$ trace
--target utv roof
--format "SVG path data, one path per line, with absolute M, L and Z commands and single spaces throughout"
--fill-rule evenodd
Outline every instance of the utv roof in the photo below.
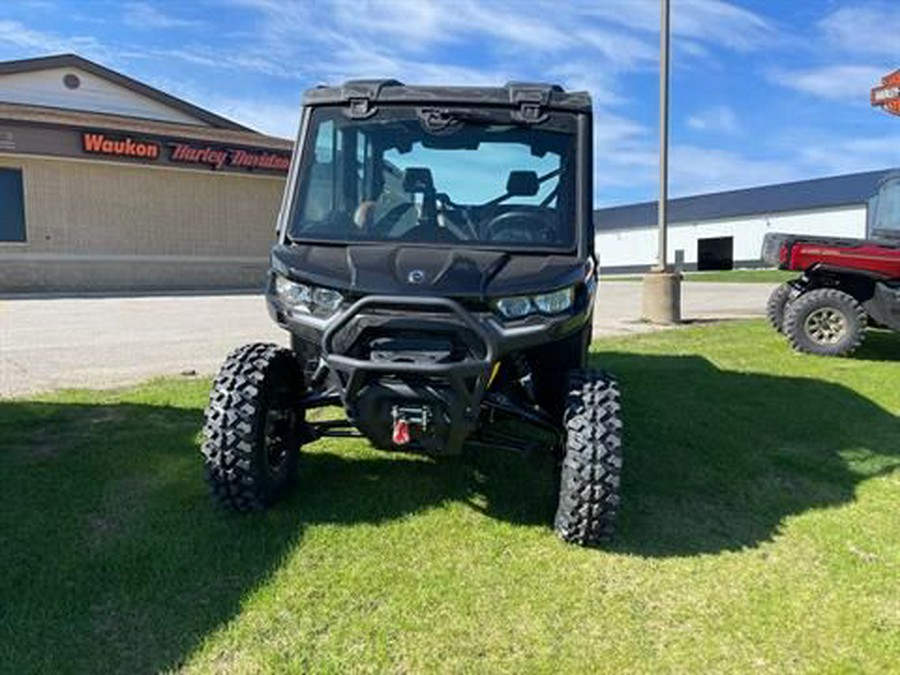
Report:
M 519 107 L 533 105 L 548 109 L 578 112 L 591 112 L 591 96 L 585 91 L 566 92 L 560 85 L 546 83 L 510 82 L 501 87 L 437 86 L 406 85 L 394 79 L 377 80 L 349 80 L 339 87 L 322 86 L 307 90 L 304 96 L 304 105 L 315 105 L 367 103 L 374 104 L 378 102 L 386 103 L 472 105 L 481 105 Z

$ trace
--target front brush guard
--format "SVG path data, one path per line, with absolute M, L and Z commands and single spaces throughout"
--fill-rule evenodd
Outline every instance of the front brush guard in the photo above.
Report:
M 469 429 L 473 427 L 478 418 L 481 402 L 488 384 L 492 367 L 497 355 L 497 341 L 490 331 L 457 302 L 447 298 L 434 297 L 382 296 L 367 296 L 359 300 L 327 326 L 323 334 L 321 356 L 328 368 L 338 376 L 341 384 L 340 398 L 350 417 L 354 416 L 357 397 L 368 376 L 375 374 L 383 376 L 416 376 L 445 380 L 460 404 L 449 411 L 452 419 L 463 424 L 455 424 L 447 443 L 451 450 L 460 447 Z M 443 310 L 453 316 L 481 342 L 481 357 L 468 356 L 460 360 L 442 363 L 418 362 L 383 362 L 357 358 L 336 352 L 334 346 L 336 336 L 365 311 L 373 309 L 404 310 Z

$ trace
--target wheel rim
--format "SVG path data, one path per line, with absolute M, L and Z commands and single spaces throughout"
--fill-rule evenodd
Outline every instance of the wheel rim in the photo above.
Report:
M 847 320 L 843 313 L 831 307 L 823 307 L 811 312 L 806 318 L 804 326 L 807 336 L 816 343 L 822 345 L 832 345 L 837 343 L 846 335 L 848 328 Z
M 285 396 L 276 394 L 266 411 L 264 425 L 264 440 L 266 461 L 271 474 L 276 475 L 286 466 L 289 453 L 294 449 L 291 447 L 292 431 L 295 425 L 295 414 L 291 407 L 284 401 Z

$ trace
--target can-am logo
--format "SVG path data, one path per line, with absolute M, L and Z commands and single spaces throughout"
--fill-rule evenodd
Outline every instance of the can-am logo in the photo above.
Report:
M 900 116 L 900 69 L 899 69 L 882 78 L 881 85 L 874 87 L 871 91 L 870 101 L 872 106 L 879 107 L 892 114 Z
M 415 269 L 410 271 L 407 277 L 408 283 L 417 285 L 423 283 L 426 279 L 426 274 L 424 270 L 419 269 Z

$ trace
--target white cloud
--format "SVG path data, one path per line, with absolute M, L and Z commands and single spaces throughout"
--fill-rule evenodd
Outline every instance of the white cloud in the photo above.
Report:
M 602 57 L 603 61 L 622 69 L 633 69 L 639 67 L 655 67 L 659 58 L 659 48 L 654 42 L 634 35 L 630 35 L 619 30 L 595 26 L 575 29 L 573 35 L 579 48 L 589 52 L 593 50 Z
M 840 174 L 883 169 L 887 167 L 900 167 L 900 146 L 890 137 L 864 137 L 862 138 L 852 138 L 834 139 L 826 143 L 813 143 L 801 145 L 799 152 L 800 159 L 809 170 L 813 170 L 820 174 Z
M 674 145 L 670 151 L 670 169 L 671 191 L 674 196 L 679 196 L 742 188 L 788 181 L 809 177 L 809 169 L 797 163 L 774 158 L 751 158 L 735 152 L 692 145 Z
M 19 5 L 27 9 L 44 12 L 45 11 L 54 11 L 58 9 L 58 5 L 52 0 L 19 0 Z
M 798 70 L 777 69 L 770 72 L 769 77 L 771 81 L 794 90 L 824 99 L 854 103 L 868 104 L 870 89 L 877 84 L 884 73 L 883 69 L 864 65 L 829 65 L 825 66 Z
M 829 41 L 850 53 L 885 57 L 893 68 L 900 53 L 900 13 L 896 2 L 887 3 L 875 2 L 873 3 L 858 3 L 838 9 L 821 20 L 818 25 Z
M 383 60 L 414 66 L 424 54 L 438 64 L 451 65 L 465 55 L 459 51 L 464 42 L 479 41 L 479 51 L 497 56 L 517 69 L 547 70 L 548 64 L 588 56 L 598 69 L 654 68 L 658 57 L 658 5 L 650 0 L 615 0 L 599 3 L 583 0 L 563 3 L 541 0 L 524 3 L 510 0 L 437 2 L 428 3 L 417 0 L 338 0 L 327 5 L 304 2 L 261 0 L 230 0 L 234 4 L 255 11 L 258 32 L 263 38 L 258 49 L 272 58 L 297 64 L 309 71 L 334 70 L 327 65 L 335 60 L 351 66 L 349 55 L 344 51 L 348 43 L 364 47 L 353 69 L 370 71 Z M 719 0 L 682 0 L 673 14 L 673 32 L 686 38 L 681 51 L 692 59 L 708 59 L 710 52 L 702 45 L 712 44 L 731 50 L 746 51 L 762 46 L 775 32 L 766 20 L 750 11 Z M 367 67 L 365 54 L 375 63 Z
M 414 0 L 395 0 L 388 2 L 373 0 L 336 0 L 331 18 L 336 27 L 359 38 L 363 36 L 392 38 L 400 40 L 392 45 L 394 51 L 415 51 L 454 43 L 480 35 L 487 38 L 482 47 L 503 50 L 535 50 L 539 53 L 553 53 L 573 48 L 580 40 L 574 31 L 583 24 L 577 3 L 551 5 L 546 2 L 512 3 L 508 1 L 480 2 L 476 0 L 457 0 L 452 4 Z
M 875 2 L 848 4 L 828 14 L 815 24 L 818 32 L 814 41 L 807 45 L 807 50 L 821 61 L 827 60 L 831 63 L 798 69 L 783 68 L 771 70 L 767 75 L 770 81 L 788 88 L 826 100 L 864 105 L 868 103 L 870 89 L 879 83 L 881 78 L 896 66 L 900 50 L 900 15 L 896 3 Z
M 675 144 L 670 148 L 669 191 L 672 198 L 753 187 L 858 172 L 877 170 L 900 165 L 900 149 L 881 138 L 850 138 L 826 144 L 812 143 L 805 145 L 797 137 L 783 140 L 788 150 L 780 151 L 773 149 L 758 157 L 751 157 L 744 153 L 690 144 Z M 606 207 L 618 202 L 604 198 L 604 189 L 625 187 L 631 184 L 654 185 L 658 177 L 658 157 L 656 149 L 646 144 L 639 143 L 634 146 L 628 162 L 609 166 L 598 160 L 596 174 L 601 182 L 597 203 Z M 655 199 L 655 189 L 645 199 Z
M 671 148 L 670 157 L 671 192 L 675 197 L 821 177 L 876 170 L 900 166 L 900 146 L 885 137 L 845 137 L 822 142 L 823 133 L 805 129 L 805 132 L 783 131 L 763 157 L 749 157 L 742 153 L 708 148 L 694 145 L 676 145 Z
M 237 122 L 266 134 L 283 138 L 293 139 L 297 134 L 301 111 L 301 92 L 299 88 L 295 93 L 284 100 L 269 100 L 264 98 L 251 96 L 231 96 L 216 92 L 210 92 L 201 84 L 192 80 L 181 78 L 174 79 L 160 76 L 152 76 L 145 79 L 148 84 Z
M 223 53 L 213 48 L 201 46 L 191 46 L 172 49 L 152 49 L 144 51 L 136 56 L 161 60 L 179 59 L 193 65 L 198 65 L 208 68 L 225 70 L 246 73 L 251 72 L 286 79 L 303 80 L 303 74 L 301 70 L 287 68 L 279 62 L 258 53 L 233 52 Z
M 686 122 L 687 126 L 698 131 L 732 134 L 736 133 L 741 129 L 735 113 L 729 106 L 723 105 L 717 105 L 700 111 L 688 117 Z
M 398 0 L 388 3 L 379 3 L 366 0 L 355 2 L 337 0 L 332 3 L 330 16 L 323 12 L 321 18 L 323 24 L 343 27 L 346 33 L 358 39 L 367 35 L 381 36 L 398 41 L 408 51 L 421 51 L 453 40 L 459 16 L 455 11 L 449 12 L 438 3 L 420 2 L 413 0 Z M 284 9 L 280 6 L 263 8 L 264 14 L 271 18 L 284 17 Z M 441 23 L 449 26 L 450 30 L 441 30 Z M 294 5 L 288 5 L 288 11 L 293 15 Z M 301 15 L 301 20 L 307 19 Z
M 39 56 L 67 52 L 76 52 L 91 58 L 104 59 L 108 61 L 113 60 L 114 56 L 112 52 L 93 37 L 85 36 L 61 36 L 54 33 L 35 30 L 30 28 L 18 21 L 10 20 L 0 20 L 0 48 L 5 47 L 30 56 Z
M 129 2 L 122 7 L 122 17 L 125 24 L 140 29 L 167 29 L 192 27 L 202 25 L 200 21 L 184 19 L 164 12 L 157 7 L 146 2 Z
M 205 97 L 206 107 L 221 115 L 269 135 L 283 138 L 294 139 L 298 131 L 301 109 L 298 95 L 296 102 L 277 103 L 255 99 L 240 99 L 221 97 Z
M 674 35 L 690 37 L 697 41 L 715 44 L 742 52 L 749 52 L 773 43 L 779 36 L 771 23 L 759 15 L 747 9 L 719 0 L 676 0 L 673 4 L 671 21 Z
M 752 51 L 772 43 L 779 37 L 774 26 L 760 15 L 731 3 L 718 0 L 675 0 L 672 4 L 670 18 L 673 43 L 677 46 L 679 38 L 689 38 L 693 41 L 717 45 L 743 52 Z M 605 0 L 601 2 L 587 2 L 586 14 L 629 28 L 658 34 L 660 24 L 659 3 L 649 0 Z

